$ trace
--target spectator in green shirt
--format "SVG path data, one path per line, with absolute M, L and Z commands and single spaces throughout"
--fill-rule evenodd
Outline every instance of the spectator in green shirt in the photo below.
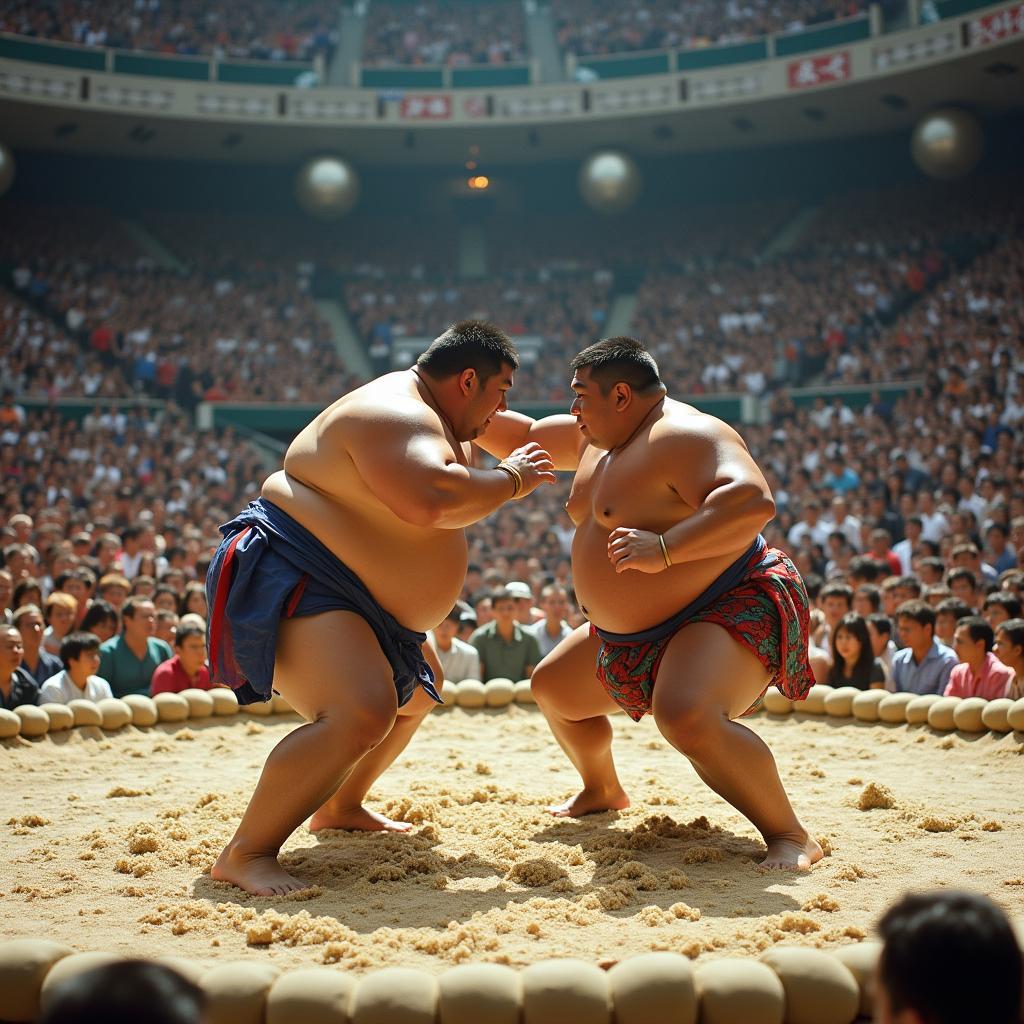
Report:
M 100 666 L 97 674 L 108 681 L 115 698 L 135 693 L 149 695 L 151 679 L 157 666 L 173 657 L 173 652 L 167 643 L 155 637 L 156 617 L 155 608 L 151 600 L 137 597 L 127 599 L 122 609 L 124 628 L 121 634 L 103 643 L 100 649 Z
M 517 604 L 516 595 L 503 588 L 490 595 L 495 619 L 473 632 L 470 642 L 480 655 L 481 667 L 481 677 L 484 682 L 497 678 L 508 678 L 514 681 L 530 677 L 541 656 L 536 637 L 529 633 L 516 619 Z

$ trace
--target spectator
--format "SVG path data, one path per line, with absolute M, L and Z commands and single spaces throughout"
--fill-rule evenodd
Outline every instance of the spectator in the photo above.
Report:
M 881 605 L 881 589 L 873 584 L 866 583 L 857 587 L 853 596 L 852 610 L 865 619 L 869 616 L 880 611 Z
M 146 554 L 142 546 L 144 534 L 143 528 L 136 524 L 125 527 L 121 532 L 121 549 L 117 558 L 124 576 L 129 580 L 134 581 L 139 574 L 142 561 Z
M 154 577 L 148 574 L 139 574 L 134 577 L 131 582 L 131 587 L 130 596 L 135 596 L 146 597 L 151 599 L 155 596 L 156 584 Z
M 874 613 L 866 618 L 866 624 L 874 657 L 881 663 L 885 676 L 885 686 L 887 690 L 894 691 L 894 686 L 892 680 L 892 666 L 893 658 L 897 652 L 896 644 L 892 640 L 892 623 L 889 617 L 880 613 Z
M 174 639 L 175 656 L 160 664 L 153 673 L 150 690 L 151 696 L 163 692 L 179 693 L 185 689 L 194 688 L 205 690 L 213 689 L 209 669 L 206 664 L 207 655 L 205 627 L 192 623 L 184 623 L 177 628 Z
M 998 591 L 988 594 L 985 598 L 983 604 L 982 615 L 993 630 L 1000 624 L 1011 619 L 1020 618 L 1022 607 L 1020 599 L 1009 593 Z
M 940 601 L 935 608 L 936 614 L 935 635 L 940 643 L 952 648 L 956 626 L 961 619 L 975 614 L 974 610 L 958 598 L 950 597 Z
M 464 608 L 461 603 L 455 605 L 447 617 L 432 632 L 433 644 L 444 673 L 445 680 L 459 682 L 469 678 L 481 679 L 480 657 L 475 647 L 459 638 L 457 634 L 464 614 Z
M 1021 1014 L 1022 953 L 1006 916 L 992 901 L 982 894 L 947 890 L 935 893 L 907 895 L 888 909 L 877 926 L 884 943 L 876 971 L 875 1020 L 882 1024 L 962 1024 L 970 1020 L 992 1024 L 1017 1024 Z
M 0 569 L 0 623 L 10 623 L 11 608 L 14 586 L 13 575 L 8 569 Z
M 165 608 L 161 608 L 155 611 L 156 621 L 154 637 L 173 647 L 180 620 L 176 612 Z
M 902 647 L 893 658 L 893 681 L 896 692 L 912 692 L 920 695 L 932 693 L 942 694 L 949 680 L 950 674 L 957 661 L 956 652 L 935 640 L 934 633 L 936 612 L 923 601 L 909 601 L 899 606 L 897 613 L 897 629 Z
M 892 575 L 898 576 L 902 571 L 900 560 L 891 548 L 892 538 L 890 532 L 886 529 L 879 526 L 871 530 L 869 537 L 869 546 L 867 554 L 872 558 L 885 564 Z
M 560 584 L 548 584 L 542 588 L 540 598 L 540 607 L 545 617 L 532 625 L 527 626 L 527 630 L 537 639 L 540 657 L 544 657 L 553 650 L 560 640 L 571 634 L 572 628 L 567 620 L 570 610 L 567 591 Z
M 947 584 L 955 597 L 970 608 L 972 613 L 980 610 L 983 594 L 979 589 L 977 576 L 971 569 L 961 566 L 950 570 L 947 576 Z
M 527 583 L 520 581 L 511 581 L 504 588 L 507 593 L 511 594 L 515 602 L 515 620 L 522 625 L 531 625 L 536 621 L 533 611 L 534 598 L 532 589 Z
M 57 591 L 46 598 L 44 605 L 44 620 L 46 624 L 43 635 L 43 647 L 49 654 L 59 654 L 60 646 L 63 639 L 74 627 L 78 612 L 78 601 L 73 595 L 62 591 Z
M 28 674 L 20 667 L 24 653 L 23 643 L 20 632 L 14 625 L 0 625 L 0 707 L 6 710 L 12 710 L 21 705 L 37 705 L 39 692 L 37 685 Z
M 100 578 L 96 589 L 97 597 L 111 605 L 118 614 L 129 596 L 131 589 L 131 584 L 126 577 L 116 572 L 109 572 Z
M 40 691 L 40 703 L 49 702 L 66 704 L 75 699 L 83 699 L 96 702 L 113 696 L 110 686 L 106 680 L 96 674 L 100 664 L 100 639 L 94 634 L 83 630 L 69 634 L 63 641 L 61 647 L 62 669 L 42 683 Z
M 172 588 L 164 584 L 158 584 L 155 589 L 152 598 L 154 606 L 158 612 L 166 610 L 177 614 L 177 610 L 180 600 L 179 594 Z
M 88 1024 L 101 1021 L 105 1024 L 132 1024 L 144 1018 L 148 1024 L 204 1024 L 206 998 L 200 988 L 169 967 L 152 961 L 128 960 L 100 966 L 74 975 L 55 987 L 42 1014 L 37 1019 L 37 1024 Z
M 1013 674 L 1007 696 L 1016 701 L 1024 697 L 1024 619 L 1015 619 L 1001 624 L 997 627 L 994 651 L 999 660 L 1011 670 Z
M 906 517 L 904 521 L 905 537 L 894 545 L 892 551 L 896 556 L 900 565 L 899 575 L 906 575 L 913 574 L 913 558 L 923 534 L 923 519 L 917 514 Z
M 159 665 L 173 657 L 173 652 L 167 643 L 155 637 L 156 615 L 152 602 L 130 597 L 123 607 L 123 630 L 120 635 L 103 643 L 100 649 L 101 658 L 99 674 L 108 681 L 115 697 L 122 697 L 132 693 L 148 695 L 153 674 Z
M 33 577 L 24 577 L 15 585 L 11 603 L 11 607 L 15 610 L 25 605 L 31 604 L 41 608 L 43 603 L 42 590 L 39 581 Z
M 954 640 L 954 648 L 960 663 L 953 668 L 943 695 L 965 698 L 976 697 L 991 700 L 1007 696 L 1014 675 L 1012 669 L 1003 664 L 992 651 L 994 639 L 993 628 L 981 616 L 970 616 L 961 619 L 957 624 Z
M 884 687 L 886 675 L 883 665 L 874 654 L 866 622 L 861 616 L 851 612 L 843 616 L 837 624 L 832 635 L 831 664 L 827 682 L 833 686 L 852 686 L 862 690 Z
M 204 582 L 192 581 L 186 585 L 185 590 L 179 601 L 177 612 L 180 617 L 190 613 L 197 614 L 206 621 L 208 614 L 207 602 Z
M 495 678 L 508 678 L 514 681 L 531 676 L 534 668 L 541 658 L 536 638 L 525 630 L 517 620 L 516 596 L 505 589 L 499 589 L 490 596 L 495 620 L 475 630 L 470 641 L 479 654 L 481 663 L 481 678 L 485 683 Z
M 42 649 L 42 642 L 44 625 L 42 612 L 36 604 L 29 604 L 17 608 L 12 617 L 12 622 L 21 634 L 24 651 L 21 667 L 38 687 L 47 679 L 61 670 L 61 660 Z
M 817 641 L 821 645 L 827 649 L 831 647 L 831 638 L 834 630 L 845 615 L 852 611 L 853 591 L 849 586 L 839 582 L 826 584 L 821 590 L 818 597 L 818 604 L 824 613 L 825 619 L 825 626 Z
M 120 618 L 113 606 L 102 600 L 93 600 L 90 604 L 81 624 L 81 631 L 90 632 L 98 636 L 102 643 L 116 636 L 120 627 Z

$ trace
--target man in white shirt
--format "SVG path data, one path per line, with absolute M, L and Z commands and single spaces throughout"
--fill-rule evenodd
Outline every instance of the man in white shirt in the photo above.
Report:
M 541 590 L 540 606 L 544 613 L 545 618 L 524 628 L 536 637 L 542 658 L 551 652 L 561 639 L 569 635 L 573 631 L 567 620 L 569 612 L 569 602 L 567 590 L 559 584 L 549 584 Z
M 69 634 L 61 643 L 60 654 L 64 669 L 44 682 L 40 690 L 39 703 L 57 703 L 66 704 L 75 699 L 83 699 L 95 702 L 113 696 L 109 683 L 96 674 L 100 661 L 100 639 L 94 634 L 80 631 Z
M 803 518 L 790 529 L 787 540 L 791 550 L 799 549 L 805 536 L 810 538 L 812 544 L 820 545 L 824 550 L 830 530 L 821 520 L 821 504 L 815 497 L 804 503 Z
M 445 680 L 455 683 L 468 679 L 480 679 L 481 666 L 479 654 L 473 646 L 458 638 L 457 634 L 464 609 L 462 605 L 457 604 L 443 621 L 431 632 L 430 637 L 443 670 Z

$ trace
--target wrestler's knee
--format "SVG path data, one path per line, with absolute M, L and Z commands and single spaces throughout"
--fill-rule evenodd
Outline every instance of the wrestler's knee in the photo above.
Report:
M 530 680 L 530 688 L 534 699 L 544 712 L 553 711 L 557 709 L 559 702 L 559 692 L 564 689 L 559 685 L 560 673 L 550 664 L 543 659 L 535 669 Z
M 724 719 L 722 709 L 694 695 L 686 693 L 658 693 L 656 688 L 652 709 L 652 713 L 659 730 L 677 749 L 687 754 L 697 754 L 707 743 L 712 741 L 713 727 Z
M 390 732 L 395 722 L 397 711 L 395 701 L 379 700 L 368 700 L 355 706 L 334 704 L 326 706 L 317 713 L 315 720 L 321 727 L 338 736 L 339 747 L 362 755 L 380 744 Z

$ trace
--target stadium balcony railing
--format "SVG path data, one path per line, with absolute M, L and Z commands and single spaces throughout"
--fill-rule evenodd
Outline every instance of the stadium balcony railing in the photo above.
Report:
M 0 33 L 0 58 L 79 69 L 137 76 L 271 86 L 290 86 L 300 84 L 302 76 L 312 74 L 322 81 L 322 60 L 304 61 L 287 61 L 240 59 L 222 59 L 210 56 L 188 56 L 153 52 L 91 47 Z
M 310 61 L 269 61 L 188 56 L 90 47 L 0 33 L 0 58 L 118 74 L 251 85 L 286 86 L 321 83 L 326 80 L 322 56 Z M 790 33 L 779 33 L 743 42 L 697 48 L 625 52 L 606 55 L 566 55 L 567 78 L 571 81 L 582 73 L 597 79 L 646 76 L 766 61 L 859 42 L 883 33 L 881 9 L 874 3 L 868 13 Z M 353 84 L 369 89 L 443 89 L 520 87 L 540 83 L 536 61 L 492 65 L 354 66 Z M 991 5 L 993 0 L 935 0 L 932 8 L 940 20 L 958 17 Z M 922 23 L 922 0 L 908 0 L 911 24 Z

